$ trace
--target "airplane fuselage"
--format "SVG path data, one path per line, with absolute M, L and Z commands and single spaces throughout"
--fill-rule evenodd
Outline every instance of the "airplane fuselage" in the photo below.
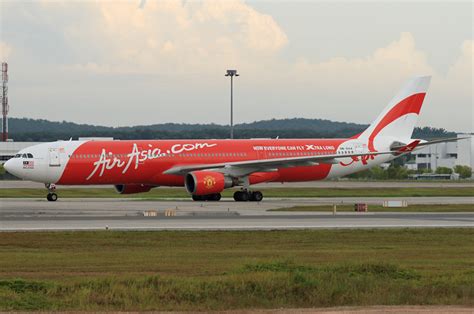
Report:
M 84 141 L 61 141 L 36 145 L 21 152 L 17 155 L 31 154 L 33 158 L 16 158 L 17 165 L 11 168 L 20 170 L 22 178 L 34 181 L 67 185 L 108 184 L 145 184 L 159 186 L 184 186 L 183 176 L 163 173 L 167 170 L 176 166 L 201 164 L 231 163 L 235 162 L 326 155 L 342 153 L 355 153 L 367 151 L 367 145 L 353 139 L 252 139 L 250 140 L 167 140 L 103 141 L 98 140 Z M 389 160 L 392 156 L 362 156 L 340 158 L 337 163 L 321 163 L 313 165 L 290 167 L 278 167 L 272 171 L 256 172 L 249 176 L 251 184 L 262 182 L 288 182 L 322 180 L 349 174 Z

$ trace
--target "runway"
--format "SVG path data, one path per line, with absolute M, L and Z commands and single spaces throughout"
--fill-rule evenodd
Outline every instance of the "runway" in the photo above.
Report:
M 219 202 L 194 202 L 188 199 L 158 200 L 153 200 L 102 198 L 89 198 L 85 199 L 61 198 L 56 202 L 49 202 L 42 198 L 21 199 L 15 198 L 6 198 L 0 199 L 0 218 L 10 216 L 27 216 L 33 218 L 37 216 L 52 216 L 56 217 L 73 216 L 137 216 L 148 210 L 163 211 L 169 209 L 175 210 L 178 214 L 206 212 L 213 213 L 219 213 L 231 211 L 237 212 L 241 215 L 268 215 L 276 212 L 266 212 L 270 209 L 285 208 L 297 206 L 326 205 L 337 205 L 361 203 L 380 205 L 387 200 L 403 200 L 410 204 L 474 204 L 474 197 L 319 197 L 315 198 L 268 198 L 261 202 L 237 202 L 225 198 Z
M 198 230 L 266 230 L 291 229 L 340 228 L 392 228 L 401 227 L 405 228 L 422 227 L 474 227 L 474 213 L 396 213 L 346 213 L 334 215 L 327 213 L 296 214 L 292 215 L 287 214 L 254 216 L 239 216 L 232 213 L 223 217 L 215 216 L 198 216 L 160 217 L 63 217 L 23 218 L 3 219 L 0 230 L 4 231 L 65 230 Z
M 301 205 L 353 203 L 361 201 L 361 198 L 311 198 L 309 199 L 272 199 L 257 203 L 238 203 L 228 200 L 217 202 L 194 202 L 186 200 L 148 201 L 112 199 L 62 199 L 54 203 L 48 202 L 42 199 L 2 199 L 0 209 L 0 231 L 69 230 L 178 230 L 254 230 L 332 228 L 359 228 L 430 227 L 474 227 L 474 213 L 371 213 L 340 212 L 334 215 L 330 212 L 275 212 L 266 210 Z M 468 204 L 473 204 L 473 197 L 421 197 L 417 198 L 402 198 L 412 204 L 448 204 L 454 202 Z M 368 204 L 379 204 L 387 198 L 362 198 Z M 156 211 L 157 217 L 144 217 L 144 211 Z M 168 217 L 164 214 L 167 210 L 173 213 L 174 217 Z

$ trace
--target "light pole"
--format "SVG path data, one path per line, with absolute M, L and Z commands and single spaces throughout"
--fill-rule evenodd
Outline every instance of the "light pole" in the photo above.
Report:
M 230 76 L 231 80 L 231 87 L 230 92 L 231 90 L 230 97 L 230 138 L 233 139 L 233 115 L 233 77 L 236 76 L 236 77 L 240 75 L 237 72 L 237 70 L 227 70 L 227 74 L 226 72 L 225 76 Z

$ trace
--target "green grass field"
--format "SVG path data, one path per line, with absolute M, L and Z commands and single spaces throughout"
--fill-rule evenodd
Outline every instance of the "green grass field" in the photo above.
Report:
M 275 308 L 322 307 L 349 305 L 474 305 L 474 229 L 429 229 L 265 231 L 216 231 L 196 232 L 174 231 L 152 232 L 52 232 L 0 233 L 0 310 L 85 310 L 89 311 L 178 310 L 207 310 Z
M 408 188 L 309 188 L 269 188 L 261 189 L 265 197 L 284 197 L 286 198 L 297 197 L 400 197 L 431 196 L 448 196 L 452 197 L 463 196 L 474 196 L 474 192 L 472 188 L 468 187 L 443 187 L 413 188 Z M 145 193 L 121 195 L 109 188 L 67 188 L 63 189 L 59 187 L 57 191 L 59 197 L 72 198 L 91 198 L 95 197 L 114 198 L 131 198 L 150 199 L 173 198 L 190 198 L 184 188 L 157 188 Z M 45 197 L 46 193 L 46 189 L 33 189 L 13 188 L 0 190 L 0 198 L 30 198 Z M 227 190 L 223 192 L 223 197 L 232 197 L 234 190 Z
M 381 205 L 376 205 L 368 204 L 368 211 L 371 212 L 444 212 L 474 212 L 474 204 L 413 204 L 406 207 L 399 207 L 395 208 L 385 207 Z M 271 209 L 267 211 L 290 212 L 333 212 L 333 205 L 314 205 L 312 206 L 297 206 L 285 208 Z M 336 205 L 336 212 L 354 212 L 354 205 Z

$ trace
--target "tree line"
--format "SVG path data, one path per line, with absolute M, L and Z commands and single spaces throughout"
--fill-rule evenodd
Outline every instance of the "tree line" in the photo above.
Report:
M 408 169 L 402 165 L 396 163 L 392 163 L 389 167 L 385 169 L 379 166 L 376 166 L 364 171 L 359 172 L 346 176 L 347 177 L 353 179 L 376 180 L 401 180 L 408 179 L 410 175 L 419 174 L 428 174 L 432 173 L 437 174 L 450 174 L 454 173 L 458 174 L 460 179 L 464 179 L 471 178 L 472 174 L 472 168 L 468 166 L 460 165 L 456 165 L 453 169 L 445 167 L 439 167 L 434 170 L 430 169 L 412 170 Z
M 55 141 L 59 139 L 66 140 L 71 138 L 76 139 L 80 137 L 111 137 L 124 140 L 147 139 L 224 139 L 229 137 L 229 126 L 213 124 L 182 124 L 172 123 L 126 127 L 110 127 L 71 123 L 72 122 L 53 122 L 45 120 L 11 118 L 10 123 L 10 137 L 16 141 Z M 320 138 L 347 138 L 362 132 L 368 125 L 340 122 L 318 119 L 294 119 L 276 119 L 236 125 L 234 132 L 235 138 Z M 425 139 L 452 137 L 457 135 L 442 128 L 422 127 L 424 128 L 415 128 L 413 137 Z

